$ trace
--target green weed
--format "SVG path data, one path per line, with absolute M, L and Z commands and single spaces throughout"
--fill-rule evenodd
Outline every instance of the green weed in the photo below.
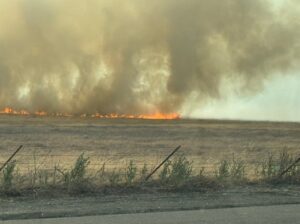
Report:
M 129 164 L 126 169 L 125 176 L 126 184 L 128 185 L 132 185 L 133 182 L 136 176 L 137 172 L 137 168 L 133 161 L 131 160 L 129 163 Z
M 8 163 L 5 167 L 2 172 L 3 172 L 3 188 L 5 192 L 11 192 L 13 190 L 13 186 L 14 172 L 16 165 L 16 161 L 11 161 L 13 162 Z

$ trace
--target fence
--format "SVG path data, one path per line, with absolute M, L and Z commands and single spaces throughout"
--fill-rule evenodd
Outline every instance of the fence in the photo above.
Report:
M 124 172 L 130 161 L 131 161 L 141 170 L 146 164 L 149 170 L 153 170 L 173 149 L 170 145 L 170 147 L 164 147 L 152 154 L 151 152 L 145 153 L 120 152 L 114 151 L 109 152 L 101 151 L 76 151 L 62 152 L 54 151 L 50 149 L 46 151 L 44 150 L 32 149 L 24 147 L 12 160 L 16 160 L 17 168 L 18 172 L 23 173 L 39 170 L 46 171 L 52 171 L 56 166 L 63 170 L 66 169 L 70 169 L 78 158 L 83 152 L 85 157 L 88 157 L 90 161 L 88 168 L 89 172 L 95 173 L 104 167 L 108 171 L 118 170 L 120 173 Z M 251 168 L 252 171 L 265 163 L 269 155 L 268 153 L 264 153 L 264 156 L 249 153 L 246 157 L 235 154 L 229 155 L 221 152 L 218 156 L 206 154 L 204 159 L 203 155 L 191 154 L 184 149 L 184 147 L 178 151 L 176 155 L 182 155 L 186 156 L 188 160 L 192 162 L 194 172 L 197 173 L 204 170 L 206 174 L 213 175 L 223 159 L 244 161 L 245 168 Z M 1 154 L 0 159 L 0 166 L 13 154 L 6 152 Z

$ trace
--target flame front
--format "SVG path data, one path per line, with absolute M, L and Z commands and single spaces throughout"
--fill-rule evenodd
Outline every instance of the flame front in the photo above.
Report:
M 181 118 L 180 114 L 176 113 L 161 113 L 157 112 L 159 113 L 139 114 L 118 114 L 114 113 L 110 114 L 104 114 L 96 113 L 91 115 L 85 114 L 79 116 L 83 118 L 87 117 L 96 118 L 117 119 L 136 119 L 157 120 L 174 120 L 179 119 Z M 75 116 L 75 115 L 67 113 L 48 113 L 44 111 L 28 112 L 30 111 L 22 110 L 16 110 L 12 108 L 8 107 L 6 107 L 2 110 L 0 110 L 0 115 L 6 115 L 27 116 L 44 116 L 65 117 L 70 117 Z
M 145 119 L 163 119 L 167 120 L 180 119 L 180 115 L 177 113 L 154 113 L 156 114 L 151 114 L 139 115 L 138 118 Z
M 95 114 L 94 114 L 90 117 L 101 118 L 108 118 L 112 119 L 116 118 L 134 119 L 139 119 L 158 120 L 170 120 L 179 119 L 181 118 L 179 114 L 177 113 L 161 113 L 143 114 L 134 115 L 126 114 L 109 114 L 105 115 L 97 113 Z
M 30 115 L 30 113 L 28 111 L 24 110 L 19 110 L 21 111 L 13 110 L 15 109 L 9 107 L 5 107 L 4 109 L 0 111 L 0 114 L 4 114 L 19 115 Z
M 8 107 L 6 107 L 2 110 L 0 110 L 0 115 L 23 115 L 27 116 L 31 115 L 42 116 L 46 116 L 47 114 L 47 113 L 43 111 L 39 111 L 32 113 L 31 113 L 26 110 L 16 110 L 12 108 Z

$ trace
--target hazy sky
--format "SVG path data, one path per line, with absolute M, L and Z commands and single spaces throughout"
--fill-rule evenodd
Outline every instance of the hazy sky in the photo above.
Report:
M 233 85 L 225 90 L 223 90 L 225 98 L 212 100 L 203 105 L 199 106 L 197 109 L 183 110 L 183 113 L 189 114 L 189 116 L 197 118 L 237 119 L 252 120 L 263 120 L 286 121 L 300 121 L 300 71 L 289 74 L 284 74 L 284 73 L 276 75 L 270 79 L 264 81 L 264 89 L 256 94 L 247 96 L 239 94 L 235 91 Z M 289 0 L 273 0 L 273 3 L 279 7 L 289 2 Z M 198 103 L 193 101 L 191 102 Z M 300 21 L 300 14 L 299 19 Z
M 197 118 L 206 118 L 229 119 L 258 120 L 289 121 L 296 121 L 300 122 L 300 71 L 289 74 L 278 74 L 264 82 L 264 89 L 256 94 L 247 96 L 239 94 L 234 89 L 234 87 L 230 87 L 224 90 L 224 98 L 220 99 L 216 99 L 208 102 L 204 105 L 199 106 L 197 109 L 183 110 L 183 114 L 187 114 L 192 117 Z M 273 3 L 279 7 L 289 2 L 289 0 L 273 0 Z
M 239 94 L 234 91 L 228 91 L 228 88 L 224 94 L 224 98 L 217 100 L 212 100 L 201 106 L 196 109 L 182 112 L 188 114 L 192 117 L 199 118 L 235 119 L 254 120 L 294 121 L 300 121 L 300 79 L 299 74 L 297 74 L 282 76 L 278 75 L 271 79 L 265 81 L 263 91 L 259 92 L 256 94 L 247 96 Z

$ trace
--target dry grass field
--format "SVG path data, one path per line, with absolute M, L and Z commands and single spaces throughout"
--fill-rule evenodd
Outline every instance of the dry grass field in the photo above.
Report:
M 256 163 L 267 157 L 269 153 L 277 153 L 285 149 L 292 153 L 300 154 L 300 123 L 292 123 L 254 122 L 211 120 L 190 120 L 186 119 L 165 121 L 161 120 L 101 119 L 64 118 L 39 117 L 0 116 L 0 149 L 1 157 L 0 162 L 4 161 L 18 145 L 25 145 L 24 149 L 16 157 L 22 169 L 25 169 L 34 162 L 40 166 L 58 164 L 71 165 L 78 156 L 84 152 L 92 161 L 91 166 L 99 166 L 105 161 L 107 165 L 118 166 L 131 160 L 139 164 L 155 165 L 178 145 L 182 145 L 180 152 L 193 161 L 195 167 L 210 166 L 224 159 L 230 159 L 233 155 L 250 163 Z
M 161 168 L 156 175 L 163 183 L 172 177 L 176 183 L 188 180 L 190 175 L 189 170 L 192 166 L 192 176 L 203 176 L 221 179 L 229 177 L 241 180 L 254 177 L 272 178 L 291 164 L 300 153 L 300 123 L 253 122 L 214 120 L 193 120 L 189 119 L 171 120 L 112 119 L 70 118 L 56 117 L 0 116 L 0 165 L 14 152 L 19 145 L 25 145 L 14 159 L 16 165 L 10 170 L 7 166 L 2 178 L 4 188 L 15 188 L 43 186 L 71 183 L 73 179 L 84 183 L 85 177 L 95 183 L 114 185 L 124 181 L 130 184 L 147 174 L 165 158 L 177 145 L 183 146 L 176 155 L 169 167 Z M 288 176 L 294 176 L 293 180 L 299 180 L 299 168 L 296 167 Z M 285 151 L 289 154 L 281 154 Z

